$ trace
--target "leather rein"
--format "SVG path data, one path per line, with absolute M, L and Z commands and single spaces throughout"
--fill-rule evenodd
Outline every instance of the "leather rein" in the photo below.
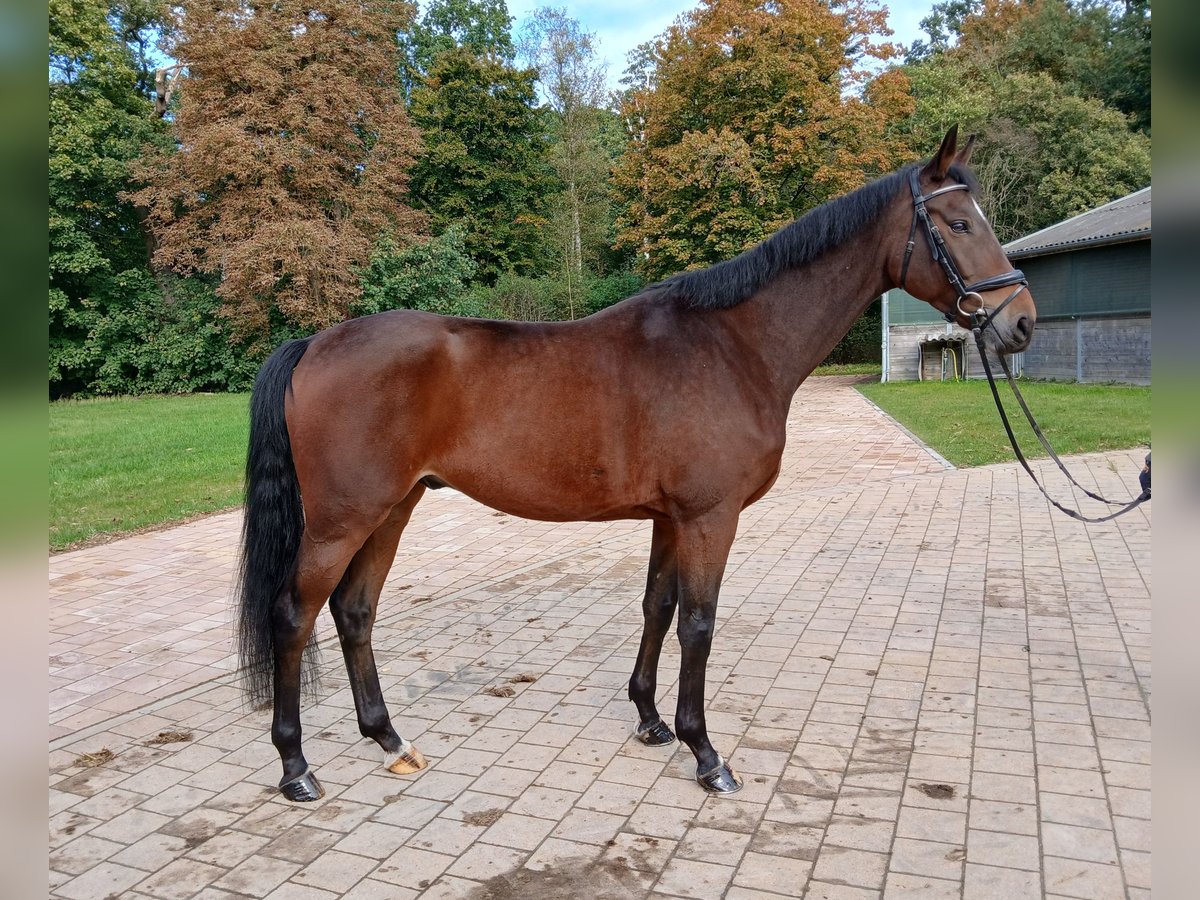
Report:
M 933 259 L 940 265 L 956 295 L 956 311 L 971 323 L 971 329 L 997 409 L 1011 445 L 1019 462 L 1049 503 L 1069 516 L 1085 523 L 1099 523 L 1111 520 L 1130 511 L 1152 497 L 1149 487 L 1131 501 L 1111 501 L 1083 487 L 1071 474 L 1050 445 L 1021 395 L 1004 354 L 997 352 L 996 357 L 1030 427 L 1049 456 L 1071 483 L 1089 497 L 1110 506 L 1121 506 L 1118 510 L 1102 517 L 1087 517 L 1053 499 L 1034 473 L 1019 446 L 999 395 L 984 343 L 984 330 L 990 325 L 999 337 L 994 321 L 1001 311 L 1028 287 L 1027 279 L 1019 268 L 969 284 L 965 283 L 940 231 L 932 220 L 926 207 L 927 201 L 944 193 L 957 190 L 970 190 L 966 184 L 954 184 L 921 194 L 918 169 L 909 172 L 909 183 L 913 198 L 914 213 L 905 249 L 899 287 L 903 290 L 915 243 L 917 228 L 921 227 L 928 242 Z M 980 292 L 1010 286 L 1016 287 L 994 310 L 988 312 Z M 979 306 L 969 311 L 963 308 L 963 302 L 970 298 L 976 300 Z M 952 324 L 956 321 L 954 314 L 947 311 L 944 318 Z

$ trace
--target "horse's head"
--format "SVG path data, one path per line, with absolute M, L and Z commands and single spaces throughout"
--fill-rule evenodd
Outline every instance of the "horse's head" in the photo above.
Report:
M 947 133 L 938 151 L 926 165 L 909 170 L 909 190 L 902 191 L 912 218 L 907 242 L 888 258 L 895 283 L 967 329 L 984 323 L 984 337 L 994 350 L 1007 353 L 1020 352 L 1029 345 L 1036 319 L 1036 309 L 1021 272 L 1010 265 L 986 217 L 972 195 L 973 180 L 966 167 L 973 148 L 973 136 L 960 151 L 957 147 L 957 125 Z

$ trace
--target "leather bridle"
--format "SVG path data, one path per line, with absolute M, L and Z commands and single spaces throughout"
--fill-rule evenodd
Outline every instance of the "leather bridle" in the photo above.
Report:
M 1007 305 L 1028 288 L 1027 278 L 1019 268 L 998 274 L 967 285 L 940 231 L 930 216 L 926 205 L 927 201 L 940 195 L 959 190 L 969 191 L 968 185 L 959 182 L 922 195 L 919 180 L 919 170 L 915 167 L 909 171 L 909 184 L 913 198 L 914 211 L 903 259 L 899 287 L 904 290 L 908 270 L 915 244 L 916 232 L 919 224 L 927 240 L 934 261 L 940 265 L 956 295 L 956 311 L 965 319 L 981 329 L 986 327 Z M 992 312 L 988 313 L 980 292 L 998 289 L 1011 285 L 1018 285 Z M 980 304 L 973 312 L 963 309 L 963 301 L 972 297 Z M 953 313 L 947 311 L 944 318 L 953 324 L 956 320 Z
M 940 231 L 930 217 L 926 204 L 932 198 L 955 190 L 970 190 L 967 184 L 955 183 L 922 195 L 919 180 L 919 169 L 915 167 L 909 172 L 909 183 L 913 199 L 914 213 L 903 257 L 899 287 L 904 290 L 908 269 L 914 249 L 917 229 L 919 225 L 927 240 L 933 260 L 940 265 L 956 295 L 956 310 L 970 325 L 995 403 L 1011 445 L 1018 460 L 1048 502 L 1067 515 L 1086 523 L 1097 523 L 1114 519 L 1150 499 L 1152 493 L 1148 488 L 1132 501 L 1111 501 L 1083 487 L 1072 476 L 1048 442 L 1020 392 L 1003 353 L 997 353 L 996 357 L 1031 428 L 1050 457 L 1071 483 L 1090 498 L 1121 509 L 1102 517 L 1087 517 L 1051 498 L 1037 477 L 1020 449 L 998 393 L 986 350 L 983 331 L 990 325 L 999 337 L 994 321 L 1001 311 L 1029 286 L 1021 269 L 1014 269 L 967 285 Z M 980 292 L 999 289 L 1015 284 L 1015 288 L 992 312 L 987 310 Z M 972 297 L 979 303 L 975 310 L 964 310 L 962 303 Z M 947 312 L 943 315 L 949 323 L 956 323 L 954 313 Z

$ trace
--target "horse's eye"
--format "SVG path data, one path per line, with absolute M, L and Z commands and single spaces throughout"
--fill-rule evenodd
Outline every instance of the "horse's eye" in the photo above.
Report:
M 970 230 L 969 225 L 965 220 L 957 220 L 951 223 L 951 230 L 956 233 L 966 233 Z

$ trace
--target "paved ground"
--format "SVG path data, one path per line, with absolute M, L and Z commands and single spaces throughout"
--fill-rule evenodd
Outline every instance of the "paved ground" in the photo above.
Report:
M 648 524 L 534 524 L 493 513 L 450 491 L 429 492 L 414 518 L 382 598 L 374 644 L 397 727 L 429 756 L 431 767 L 413 778 L 388 775 L 375 745 L 360 739 L 331 621 L 323 617 L 325 676 L 320 702 L 305 706 L 306 750 L 328 793 L 318 804 L 288 805 L 273 788 L 279 773 L 265 713 L 244 708 L 233 672 L 228 595 L 240 519 L 236 512 L 50 559 L 50 894 L 61 898 L 530 898 L 571 896 L 792 897 L 1149 897 L 1150 883 L 1150 526 L 1148 506 L 1112 525 L 1085 527 L 1049 510 L 1015 465 L 949 471 L 838 378 L 806 384 L 794 405 L 784 473 L 770 495 L 745 513 L 727 573 L 709 673 L 708 721 L 716 744 L 746 780 L 739 795 L 709 799 L 695 783 L 687 748 L 645 748 L 630 737 L 636 716 L 624 693 L 638 643 Z M 1102 489 L 1123 496 L 1135 480 L 1140 453 L 1079 456 L 1074 463 Z M 669 638 L 660 675 L 663 712 L 673 710 L 678 653 Z M 512 697 L 487 694 L 492 686 L 511 687 Z

